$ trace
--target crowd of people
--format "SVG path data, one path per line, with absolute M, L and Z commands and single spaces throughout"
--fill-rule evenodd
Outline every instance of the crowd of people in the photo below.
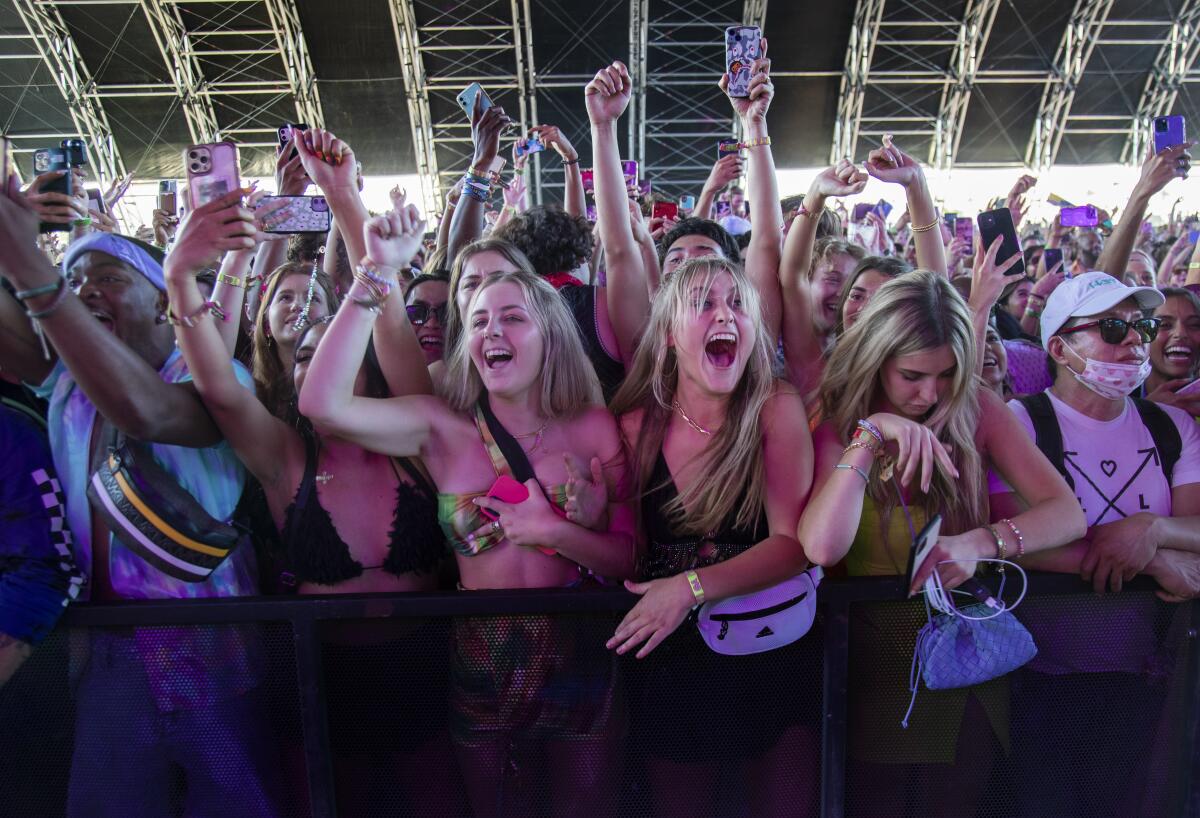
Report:
M 277 159 L 277 194 L 321 193 L 334 215 L 328 236 L 273 234 L 260 190 L 236 189 L 183 215 L 161 212 L 135 235 L 70 195 L 6 178 L 0 200 L 0 366 L 5 473 L 0 482 L 0 684 L 10 677 L 71 601 L 623 586 L 639 598 L 615 629 L 545 616 L 456 617 L 449 631 L 447 683 L 412 699 L 449 709 L 447 736 L 417 711 L 389 723 L 408 798 L 446 812 L 459 796 L 444 772 L 456 760 L 472 815 L 497 815 L 515 734 L 548 742 L 554 813 L 616 814 L 612 784 L 625 740 L 644 748 L 655 815 L 714 815 L 720 768 L 743 764 L 755 815 L 811 815 L 818 786 L 819 690 L 798 690 L 781 668 L 820 660 L 805 638 L 771 653 L 730 657 L 707 649 L 694 622 L 696 606 L 773 587 L 816 565 L 840 576 L 904 575 L 913 526 L 941 515 L 941 538 L 911 584 L 917 592 L 934 569 L 948 588 L 976 575 L 978 561 L 1001 556 L 1031 569 L 1079 574 L 1101 593 L 1148 574 L 1167 603 L 1200 596 L 1200 250 L 1193 219 L 1146 220 L 1149 198 L 1188 176 L 1188 144 L 1147 156 L 1129 200 L 1094 229 L 1023 221 L 1037 181 L 1023 176 L 1003 199 L 1022 236 L 1018 255 L 963 240 L 940 214 L 920 164 L 892 140 L 820 172 L 803 195 L 780 198 L 767 121 L 774 90 L 766 56 L 754 62 L 748 97 L 728 97 L 742 130 L 741 150 L 719 159 L 691 208 L 663 217 L 624 175 L 616 131 L 632 95 L 624 64 L 603 66 L 585 88 L 594 190 L 585 190 L 579 149 L 552 125 L 528 132 L 562 159 L 564 205 L 527 206 L 521 159 L 512 175 L 490 171 L 514 125 L 499 105 L 471 111 L 474 155 L 434 227 L 396 190 L 388 213 L 367 212 L 351 145 L 321 127 L 299 132 Z M 1149 609 L 1133 608 L 1127 632 L 1097 631 L 1088 611 L 1045 603 L 1025 618 L 1041 651 L 1016 688 L 1006 680 L 923 696 L 906 729 L 900 726 L 913 641 L 897 641 L 864 610 L 852 647 L 850 688 L 880 693 L 879 710 L 859 714 L 849 737 L 853 815 L 971 815 L 994 768 L 1017 760 L 1023 815 L 1131 815 L 1129 786 L 1150 754 L 1128 746 L 1075 790 L 1055 783 L 1050 762 L 1090 752 L 1045 724 L 1036 735 L 1009 725 L 1009 709 L 1058 714 L 1082 679 L 1104 679 L 1107 713 L 1150 695 L 1142 666 L 1157 646 Z M 186 814 L 275 815 L 280 780 L 261 703 L 262 651 L 249 629 L 214 625 L 161 632 L 92 630 L 78 687 L 69 815 L 172 815 L 168 768 L 183 770 Z M 138 505 L 139 483 L 121 475 L 151 466 L 196 506 L 176 512 L 198 526 L 172 536 Z M 902 187 L 908 209 L 890 224 L 876 210 L 855 221 L 843 205 L 872 179 Z M 204 534 L 234 519 L 240 541 L 225 553 Z M 39 238 L 39 223 L 67 227 L 71 241 L 55 251 Z

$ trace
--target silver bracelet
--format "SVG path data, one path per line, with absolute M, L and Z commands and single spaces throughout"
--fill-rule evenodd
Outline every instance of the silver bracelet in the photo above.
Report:
M 865 470 L 857 465 L 849 464 L 842 464 L 840 463 L 835 465 L 835 469 L 843 469 L 852 470 L 859 474 L 863 479 L 865 483 L 869 484 L 870 481 L 869 476 Z

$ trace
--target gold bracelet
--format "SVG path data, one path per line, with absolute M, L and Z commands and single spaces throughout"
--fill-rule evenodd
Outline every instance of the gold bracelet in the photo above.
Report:
M 1006 543 L 994 525 L 988 525 L 987 528 L 992 535 L 995 541 L 997 549 L 997 559 L 1002 560 L 1006 560 Z M 1003 574 L 1004 570 L 1003 564 L 998 564 L 997 569 L 998 573 Z
M 857 448 L 867 450 L 875 457 L 879 457 L 879 447 L 877 443 L 872 444 L 856 439 L 846 446 L 842 453 L 843 457 L 852 450 Z
M 242 288 L 246 285 L 243 279 L 222 272 L 218 272 L 216 280 L 234 287 Z
M 940 216 L 928 225 L 922 226 L 910 225 L 910 229 L 915 233 L 921 233 L 929 231 L 938 226 L 941 222 Z
M 740 143 L 739 148 L 751 148 L 761 146 L 769 146 L 772 144 L 770 136 L 764 136 L 745 142 Z

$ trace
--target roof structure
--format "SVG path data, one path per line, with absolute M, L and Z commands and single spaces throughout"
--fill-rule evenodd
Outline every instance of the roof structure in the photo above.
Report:
M 715 142 L 736 134 L 730 107 L 715 86 L 723 64 L 723 29 L 729 25 L 763 25 L 777 90 L 770 125 L 780 167 L 814 166 L 844 155 L 860 159 L 885 133 L 934 166 L 1029 166 L 1130 162 L 1143 155 L 1152 116 L 1178 112 L 1199 123 L 1200 0 L 856 0 L 839 4 L 807 0 L 336 0 L 0 0 L 0 132 L 13 138 L 27 178 L 31 151 L 77 134 L 89 142 L 93 164 L 104 179 L 128 169 L 142 179 L 181 177 L 183 148 L 193 142 L 229 139 L 240 143 L 246 175 L 271 174 L 276 127 L 287 122 L 327 125 L 351 143 L 368 174 L 422 173 L 426 204 L 435 203 L 471 157 L 470 124 L 454 100 L 459 90 L 475 80 L 520 124 L 555 123 L 587 155 L 588 129 L 581 90 L 594 72 L 615 58 L 628 62 L 636 96 L 620 126 L 620 141 L 659 190 L 695 189 L 716 157 Z M 538 174 L 533 192 L 535 202 L 560 197 L 556 174 Z

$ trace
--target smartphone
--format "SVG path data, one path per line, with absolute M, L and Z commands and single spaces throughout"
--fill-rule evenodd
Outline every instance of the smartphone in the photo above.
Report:
M 159 184 L 157 207 L 172 216 L 176 216 L 178 211 L 177 194 L 177 184 L 175 180 L 162 180 Z
M 1195 245 L 1200 238 L 1200 230 L 1189 230 L 1188 239 L 1190 244 Z
M 622 171 L 627 189 L 631 186 L 638 184 L 639 169 L 638 162 L 634 160 L 622 160 Z
M 526 139 L 517 141 L 515 156 L 525 156 L 545 150 L 545 145 L 541 141 L 538 136 L 534 135 Z
M 1047 273 L 1054 269 L 1054 267 L 1063 261 L 1063 252 L 1062 248 L 1051 248 L 1047 247 L 1043 251 L 1042 259 Z
M 855 222 L 860 222 L 873 210 L 875 206 L 869 203 L 860 203 L 855 205 L 853 212 L 852 219 Z
M 593 204 L 588 204 L 586 208 L 586 217 L 588 221 L 593 223 L 597 221 L 597 215 L 596 206 Z
M 1090 205 L 1073 207 L 1065 207 L 1060 210 L 1060 224 L 1065 227 L 1095 227 L 1099 221 L 1096 208 Z
M 726 29 L 725 35 L 726 49 L 726 68 L 729 79 L 727 92 L 730 97 L 741 98 L 748 97 L 752 63 L 760 57 L 761 29 L 755 26 L 734 26 Z
M 955 234 L 958 215 L 955 213 L 945 213 L 942 218 L 944 223 L 951 234 Z
M 190 145 L 184 152 L 184 164 L 188 179 L 189 207 L 194 210 L 239 188 L 240 182 L 238 148 L 231 142 Z
M 651 214 L 651 218 L 664 218 L 677 219 L 678 215 L 679 207 L 676 203 L 657 201 L 653 203 Z
M 727 155 L 740 153 L 741 148 L 739 140 L 729 139 L 718 141 L 717 149 L 718 159 L 720 159 Z
M 581 170 L 581 178 L 583 187 L 586 193 L 594 193 L 594 170 L 590 168 Z
M 873 208 L 874 212 L 886 221 L 886 220 L 893 208 L 891 204 L 885 200 L 880 200 L 877 205 Z
M 652 195 L 652 184 L 650 180 L 646 180 L 638 183 L 638 195 L 646 199 Z
M 1014 255 L 1021 256 L 1021 249 L 1010 211 L 1005 207 L 980 213 L 978 217 L 978 226 L 982 248 L 989 248 L 998 236 L 1002 238 L 1002 244 L 996 256 L 997 263 L 1002 263 Z M 1005 275 L 1009 277 L 1024 276 L 1026 272 L 1023 258 L 1020 258 Z
M 732 215 L 732 208 L 730 202 L 717 202 L 715 206 L 716 212 L 716 219 L 718 220 Z
M 1185 133 L 1185 121 L 1183 116 L 1176 115 L 1174 116 L 1164 116 L 1156 117 L 1153 121 L 1153 133 L 1155 154 L 1159 153 L 1168 148 L 1184 144 L 1186 140 Z
M 66 150 L 61 147 L 35 150 L 33 157 L 34 176 L 53 171 L 64 171 L 63 175 L 45 183 L 39 188 L 39 192 L 56 192 L 71 196 L 73 189 L 71 168 L 68 163 Z M 71 229 L 71 224 L 40 223 L 39 232 L 44 233 L 67 231 Z
M 92 188 L 86 190 L 89 201 L 89 209 L 93 209 L 102 214 L 106 214 L 107 210 L 100 190 Z
M 308 124 L 298 124 L 288 123 L 278 128 L 278 148 L 277 153 L 282 153 L 288 143 L 293 139 L 295 131 L 305 131 L 309 129 Z M 291 156 L 295 156 L 295 148 L 293 147 Z
M 262 198 L 255 207 L 256 211 L 273 209 L 281 202 L 287 202 L 287 216 L 282 222 L 272 221 L 272 226 L 266 229 L 267 233 L 282 234 L 327 233 L 330 229 L 332 214 L 324 196 L 267 196 Z
M 478 82 L 473 82 L 457 95 L 457 102 L 469 119 L 472 118 L 475 102 L 477 96 L 481 97 L 481 113 L 494 105 L 486 92 Z
M 916 536 L 910 545 L 907 564 L 906 583 L 903 592 L 903 596 L 907 598 L 908 590 L 912 585 L 913 580 L 920 569 L 929 552 L 938 542 L 942 520 L 941 515 L 935 514 Z
M 680 197 L 678 204 L 679 209 L 686 211 L 692 211 L 695 207 L 695 199 L 694 195 L 685 195 Z
M 487 493 L 487 498 L 494 498 L 509 504 L 519 504 L 529 498 L 529 490 L 525 485 L 509 475 L 499 475 Z M 480 507 L 480 514 L 490 520 L 496 520 L 497 516 L 485 507 Z
M 974 221 L 968 217 L 957 217 L 954 224 L 954 236 L 966 242 L 969 246 L 973 246 L 974 230 Z
M 1200 393 L 1200 378 L 1198 378 L 1178 389 L 1175 394 L 1178 395 L 1188 395 Z
M 61 146 L 66 155 L 66 161 L 70 167 L 81 167 L 87 164 L 86 145 L 82 139 L 74 138 L 62 139 Z

